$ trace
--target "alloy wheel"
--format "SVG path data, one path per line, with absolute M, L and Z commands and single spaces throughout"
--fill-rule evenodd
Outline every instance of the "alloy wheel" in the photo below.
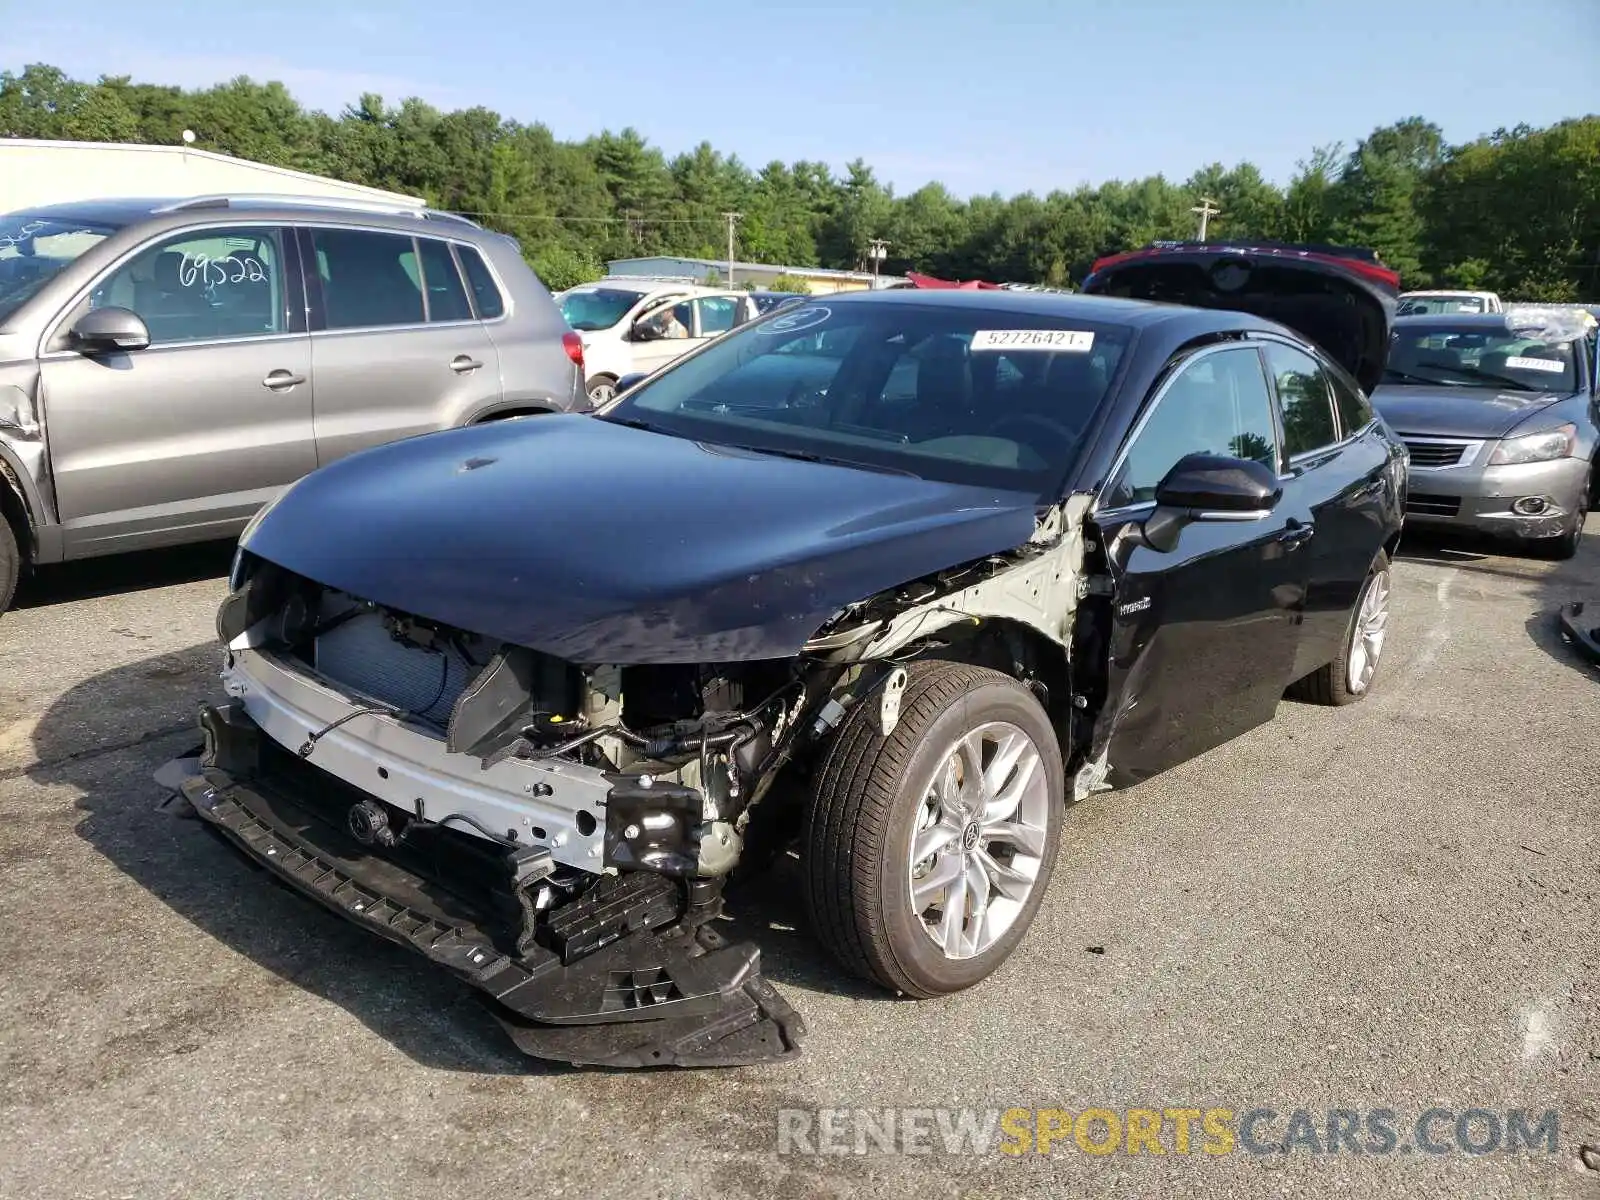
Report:
M 1007 722 L 990 722 L 962 735 L 942 755 L 925 787 L 909 853 L 909 888 L 912 909 L 926 934 L 948 959 L 967 959 L 981 954 L 1003 937 L 1021 913 L 1036 884 L 1042 863 L 1049 818 L 1050 788 L 1038 748 L 1026 732 Z
M 1387 570 L 1371 576 L 1361 598 L 1351 634 L 1352 640 L 1348 657 L 1347 688 L 1353 694 L 1364 693 L 1370 684 L 1377 667 L 1384 643 L 1389 614 L 1390 580 Z

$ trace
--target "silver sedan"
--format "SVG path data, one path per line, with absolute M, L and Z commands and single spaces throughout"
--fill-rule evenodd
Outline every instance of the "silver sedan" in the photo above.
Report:
M 1600 436 L 1596 391 L 1598 379 L 1594 326 L 1568 310 L 1514 308 L 1503 314 L 1406 316 L 1396 320 L 1386 372 L 1372 399 L 1377 410 L 1406 443 L 1412 460 L 1406 515 L 1407 525 L 1463 528 L 1514 538 L 1532 552 L 1565 559 L 1576 552 L 1591 501 Z

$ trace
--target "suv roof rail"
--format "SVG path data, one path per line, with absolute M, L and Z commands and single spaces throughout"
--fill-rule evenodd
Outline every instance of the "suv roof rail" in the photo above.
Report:
M 157 207 L 154 212 L 165 213 L 217 208 L 229 208 L 235 205 L 256 206 L 310 207 L 403 216 L 413 216 L 421 219 L 453 222 L 481 229 L 478 223 L 458 214 L 429 208 L 402 205 L 384 201 L 342 197 L 325 197 L 270 193 L 226 193 L 193 196 Z

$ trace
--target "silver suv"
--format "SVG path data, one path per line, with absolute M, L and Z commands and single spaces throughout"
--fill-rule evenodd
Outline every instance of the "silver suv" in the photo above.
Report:
M 283 197 L 209 196 L 177 201 L 109 200 L 56 205 L 0 216 L 0 611 L 8 607 L 23 566 L 237 535 L 262 504 L 312 469 L 367 447 L 428 431 L 544 412 L 587 410 L 581 343 L 512 240 L 452 214 Z

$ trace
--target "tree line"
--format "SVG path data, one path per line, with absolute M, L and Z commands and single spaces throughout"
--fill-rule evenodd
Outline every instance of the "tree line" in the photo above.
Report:
M 481 107 L 444 112 L 414 97 L 394 107 L 370 93 L 335 116 L 303 108 L 282 84 L 241 78 L 199 91 L 133 81 L 125 76 L 81 82 L 46 64 L 0 73 L 0 136 L 175 144 L 189 128 L 200 148 L 415 195 L 517 237 L 529 261 L 554 289 L 601 276 L 607 259 L 659 254 L 718 259 L 726 254 L 725 212 L 738 212 L 737 251 L 741 259 L 784 265 L 863 269 L 872 239 L 888 242 L 881 270 L 1065 286 L 1083 277 L 1096 257 L 1160 240 L 1195 236 L 1194 207 L 1206 198 L 1221 212 L 1209 224 L 1214 236 L 1353 244 L 1373 248 L 1409 288 L 1444 286 L 1494 289 L 1517 299 L 1600 300 L 1600 116 L 1589 115 L 1538 128 L 1521 125 L 1451 146 L 1437 125 L 1415 116 L 1376 129 L 1349 149 L 1334 144 L 1313 150 L 1284 187 L 1275 186 L 1252 163 L 1204 165 L 1181 183 L 1159 175 L 1050 192 L 958 198 L 936 181 L 900 196 L 858 158 L 839 174 L 822 162 L 747 164 L 704 143 L 670 158 L 631 128 L 563 142 L 541 123 L 520 123 Z

